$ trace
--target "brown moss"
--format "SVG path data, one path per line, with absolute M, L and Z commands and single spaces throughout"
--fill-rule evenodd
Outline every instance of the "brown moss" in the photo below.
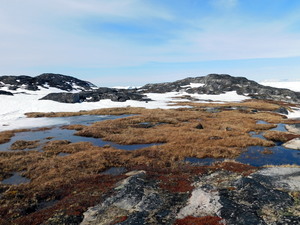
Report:
M 52 217 L 56 214 L 60 212 L 64 214 L 64 217 L 79 216 L 90 207 L 100 203 L 102 195 L 107 192 L 121 179 L 125 178 L 121 176 L 115 176 L 91 175 L 83 178 L 79 178 L 75 180 L 69 184 L 61 184 L 61 186 L 56 188 L 56 193 L 58 200 L 53 206 L 33 212 L 28 215 L 25 215 L 20 218 L 13 221 L 14 224 L 21 224 L 19 225 L 28 224 L 35 225 L 40 224 Z M 48 196 L 53 198 L 53 189 L 52 191 L 43 193 L 46 195 L 42 196 L 40 193 L 38 198 L 46 199 Z
M 260 153 L 265 154 L 273 154 L 273 151 L 269 149 L 266 148 Z
M 74 124 L 76 125 L 66 125 L 61 127 L 62 129 L 75 130 L 79 131 L 84 129 L 86 126 L 84 125 L 80 125 L 76 124 L 78 125 Z
M 0 144 L 6 143 L 10 141 L 11 137 L 15 136 L 14 135 L 14 132 L 10 131 L 4 131 L 0 132 Z
M 213 216 L 199 217 L 195 217 L 189 216 L 182 219 L 177 219 L 174 224 L 175 225 L 222 225 L 222 224 L 224 225 L 224 223 L 222 223 L 222 219 L 219 217 Z
M 37 148 L 39 145 L 39 140 L 32 141 L 19 140 L 15 141 L 11 146 L 10 149 L 13 150 L 19 150 L 30 149 Z
M 47 113 L 43 113 L 35 112 L 25 113 L 26 116 L 30 118 L 45 117 L 67 117 L 72 116 L 91 115 L 117 115 L 134 114 L 138 114 L 144 111 L 146 109 L 142 108 L 127 107 L 123 107 L 121 108 L 115 108 L 99 109 L 87 111 L 71 112 L 59 112 L 55 113 L 53 112 Z
M 0 144 L 6 143 L 10 141 L 10 139 L 16 134 L 14 133 L 23 132 L 30 131 L 27 129 L 18 129 L 14 130 L 4 131 L 0 132 Z

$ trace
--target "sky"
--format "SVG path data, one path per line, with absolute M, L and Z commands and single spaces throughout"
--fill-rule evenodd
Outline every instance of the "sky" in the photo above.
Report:
M 46 72 L 59 73 L 90 81 L 99 86 L 137 86 L 151 83 L 173 81 L 189 77 L 202 76 L 212 73 L 229 74 L 235 76 L 244 76 L 255 81 L 270 80 L 300 80 L 300 0 L 83 0 L 0 0 L 0 75 L 26 75 L 35 76 Z

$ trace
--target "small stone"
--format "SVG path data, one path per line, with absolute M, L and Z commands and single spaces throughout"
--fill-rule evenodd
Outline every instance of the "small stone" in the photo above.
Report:
M 203 125 L 200 123 L 194 128 L 199 129 L 204 129 Z

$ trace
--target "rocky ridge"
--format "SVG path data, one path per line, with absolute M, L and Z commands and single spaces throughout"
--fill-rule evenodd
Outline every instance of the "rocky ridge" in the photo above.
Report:
M 51 93 L 40 99 L 41 100 L 51 100 L 64 103 L 70 103 L 91 102 L 97 102 L 103 99 L 109 99 L 113 101 L 120 102 L 124 102 L 128 100 L 145 101 L 151 100 L 144 95 L 139 93 L 138 93 L 134 90 L 106 88 L 100 88 L 89 91 L 83 91 L 76 93 Z
M 37 91 L 41 88 L 45 88 L 54 87 L 63 91 L 60 93 L 51 93 L 40 100 L 51 100 L 64 103 L 95 102 L 104 99 L 108 99 L 121 102 L 128 100 L 147 101 L 152 100 L 146 97 L 147 93 L 151 93 L 184 92 L 188 94 L 210 94 L 217 95 L 234 91 L 238 94 L 256 99 L 282 101 L 293 103 L 300 103 L 300 92 L 295 92 L 288 89 L 270 87 L 261 85 L 256 82 L 243 77 L 235 77 L 224 74 L 210 74 L 206 76 L 196 77 L 191 77 L 173 82 L 149 84 L 137 89 L 129 89 L 99 88 L 89 82 L 85 81 L 69 76 L 59 74 L 45 73 L 35 77 L 32 77 L 23 75 L 19 76 L 0 76 L 0 87 L 7 87 L 8 91 L 4 90 L 0 90 L 0 95 L 14 95 L 9 90 L 14 91 L 21 89 L 26 90 Z
M 264 99 L 283 101 L 295 103 L 300 103 L 300 92 L 295 92 L 288 89 L 270 87 L 259 84 L 256 82 L 248 79 L 244 77 L 235 77 L 225 74 L 210 74 L 206 76 L 196 77 L 193 78 L 191 77 L 173 82 L 162 83 L 152 84 L 148 84 L 140 88 L 140 91 L 144 93 L 156 93 L 177 92 L 184 91 L 190 94 L 211 94 L 218 95 L 226 92 L 235 91 L 240 95 L 248 96 L 254 99 Z
M 90 90 L 96 87 L 95 85 L 89 82 L 78 79 L 71 76 L 62 75 L 62 74 L 45 73 L 38 76 L 34 77 L 24 75 L 16 76 L 0 76 L 0 87 L 8 87 L 9 90 L 14 90 L 23 89 L 33 91 L 38 91 L 41 87 L 47 89 L 50 87 L 58 88 L 64 91 L 68 91 L 79 90 L 79 91 Z

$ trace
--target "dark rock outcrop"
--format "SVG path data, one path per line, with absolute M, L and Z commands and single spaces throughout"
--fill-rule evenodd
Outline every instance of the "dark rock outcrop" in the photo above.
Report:
M 289 113 L 287 109 L 283 107 L 281 107 L 273 111 L 275 112 L 286 115 L 290 114 Z
M 170 222 L 175 220 L 176 212 L 182 207 L 188 197 L 187 193 L 178 194 L 180 193 L 167 193 L 159 189 L 157 183 L 149 181 L 146 177 L 146 173 L 143 171 L 133 171 L 128 173 L 129 177 L 122 181 L 115 189 L 115 195 L 109 197 L 101 204 L 91 208 L 86 212 L 84 214 L 84 219 L 80 225 L 116 224 L 113 221 L 118 217 L 124 217 L 126 221 L 117 224 L 129 225 L 132 224 L 174 224 Z
M 285 168 L 275 167 L 260 170 L 257 172 L 247 176 L 241 176 L 240 174 L 223 170 L 203 175 L 198 177 L 193 185 L 194 189 L 190 192 L 176 193 L 169 192 L 165 190 L 144 171 L 133 171 L 126 174 L 127 178 L 121 182 L 115 187 L 113 195 L 109 196 L 100 204 L 90 208 L 84 214 L 84 218 L 81 225 L 114 224 L 161 224 L 172 225 L 177 219 L 182 220 L 186 218 L 193 217 L 218 216 L 226 224 L 244 225 L 247 224 L 263 225 L 272 224 L 289 224 L 294 225 L 299 224 L 299 202 L 294 200 L 298 198 L 290 194 L 300 190 L 298 181 L 300 172 L 300 168 Z M 124 219 L 118 223 L 114 223 L 116 218 Z
M 8 95 L 13 96 L 13 93 L 5 91 L 0 90 L 0 95 Z
M 90 90 L 96 86 L 89 82 L 78 79 L 73 77 L 60 74 L 45 73 L 38 76 L 34 77 L 22 75 L 20 76 L 0 76 L 0 86 L 7 86 L 11 90 L 18 90 L 19 88 L 34 91 L 38 90 L 42 87 L 47 88 L 52 87 L 60 89 L 65 91 L 80 90 Z
M 41 100 L 51 100 L 64 103 L 70 103 L 91 102 L 95 102 L 99 101 L 103 99 L 109 99 L 113 101 L 120 102 L 124 102 L 128 100 L 146 101 L 150 101 L 145 96 L 141 94 L 136 92 L 136 90 L 119 89 L 107 88 L 100 88 L 89 91 L 84 91 L 77 93 L 51 93 L 40 99 Z
M 261 85 L 256 82 L 243 77 L 234 77 L 229 75 L 223 74 L 208 74 L 210 75 L 199 77 L 182 79 L 174 82 L 153 84 L 148 84 L 140 88 L 140 91 L 146 93 L 163 93 L 168 92 L 185 90 L 186 92 L 191 94 L 195 93 L 204 94 L 214 94 L 216 95 L 231 91 L 236 91 L 240 95 L 248 96 L 254 99 L 267 99 L 283 101 L 298 103 L 300 102 L 300 92 L 295 92 L 288 89 L 277 88 Z M 199 85 L 192 86 L 191 83 L 201 84 Z

